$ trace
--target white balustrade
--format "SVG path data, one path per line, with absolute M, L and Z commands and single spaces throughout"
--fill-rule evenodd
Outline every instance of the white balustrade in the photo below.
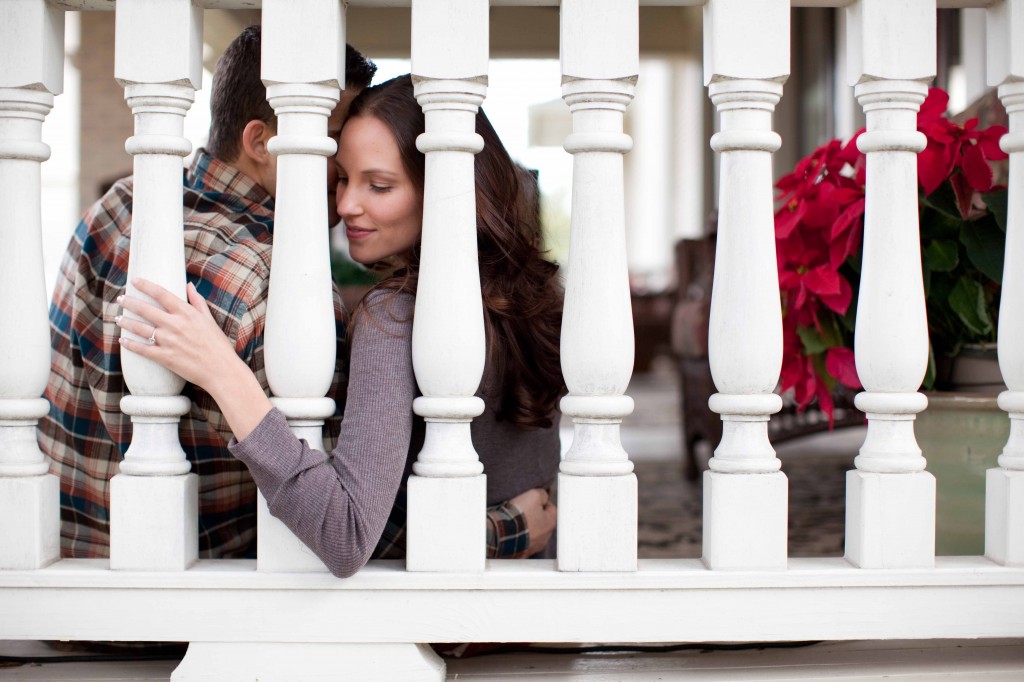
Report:
M 775 247 L 772 188 L 772 154 L 782 144 L 779 135 L 772 131 L 772 115 L 789 72 L 789 1 L 762 2 L 755 13 L 744 0 L 710 0 L 705 7 L 705 83 L 720 115 L 721 130 L 712 137 L 711 146 L 720 156 L 718 234 L 709 326 L 709 358 L 717 392 L 709 401 L 710 408 L 722 416 L 723 437 L 704 475 L 703 560 L 712 569 L 782 569 L 786 567 L 788 482 L 768 438 L 768 419 L 783 406 L 780 397 L 773 392 L 779 380 L 782 358 L 782 325 Z
M 561 410 L 574 420 L 573 444 L 561 464 L 558 480 L 558 568 L 563 571 L 634 571 L 637 564 L 637 479 L 620 439 L 620 421 L 633 411 L 633 400 L 624 394 L 631 376 L 634 358 L 634 341 L 625 242 L 623 155 L 632 148 L 632 139 L 623 132 L 623 115 L 634 94 L 638 73 L 638 5 L 636 0 L 565 0 L 561 7 L 561 62 L 563 98 L 572 113 L 573 127 L 563 146 L 573 157 L 572 211 L 561 344 L 561 366 L 569 393 L 561 402 Z
M 470 437 L 470 421 L 484 411 L 484 402 L 476 395 L 485 364 L 485 337 L 477 251 L 474 155 L 484 147 L 475 130 L 475 117 L 486 93 L 488 66 L 488 2 L 484 0 L 443 0 L 429 3 L 417 2 L 412 7 L 412 67 L 415 95 L 425 114 L 425 131 L 417 140 L 417 148 L 426 155 L 421 257 L 413 326 L 412 355 L 416 380 L 423 395 L 414 401 L 414 411 L 426 420 L 425 440 L 408 482 L 407 570 L 413 571 L 482 571 L 486 554 L 486 477 Z
M 48 473 L 50 462 L 37 446 L 36 421 L 48 413 L 49 403 L 41 397 L 48 381 L 50 344 L 42 249 L 40 164 L 50 157 L 50 147 L 42 142 L 42 124 L 63 86 L 64 11 L 51 7 L 43 0 L 18 0 L 5 6 L 0 28 L 0 204 L 5 212 L 0 227 L 0 319 L 5 320 L 0 328 L 0 569 L 39 568 L 59 557 L 59 478 Z
M 999 86 L 998 94 L 1009 116 L 1009 132 L 1001 141 L 1002 148 L 1009 156 L 1008 203 L 1006 245 L 998 327 L 1000 369 L 1008 390 L 999 396 L 999 406 L 1010 414 L 1011 436 L 998 460 L 999 467 L 988 470 L 986 479 L 985 555 L 1000 564 L 1024 566 L 1024 346 L 1020 341 L 1024 336 L 1024 226 L 1021 221 L 1024 217 L 1024 3 L 1020 0 L 1002 0 L 987 10 L 988 40 L 988 83 Z
M 294 433 L 315 448 L 323 449 L 323 421 L 335 413 L 335 401 L 327 396 L 334 373 L 336 354 L 336 333 L 331 281 L 326 191 L 327 163 L 337 150 L 336 142 L 327 136 L 328 118 L 339 99 L 344 82 L 345 16 L 341 2 L 312 0 L 265 0 L 263 4 L 262 73 L 268 100 L 277 115 L 277 134 L 267 146 L 277 159 L 273 254 L 265 331 L 264 360 L 273 403 L 287 418 Z M 327 571 L 322 562 L 277 519 L 270 515 L 265 498 L 259 493 L 257 521 L 258 569 L 274 571 Z
M 934 565 L 935 482 L 916 442 L 913 428 L 915 415 L 927 406 L 927 398 L 918 392 L 928 364 L 928 340 L 920 250 L 916 153 L 925 148 L 925 136 L 916 130 L 916 116 L 935 71 L 935 0 L 914 0 L 897 4 L 882 0 L 859 0 L 847 8 L 850 57 L 849 81 L 867 117 L 867 130 L 858 140 L 859 149 L 866 154 L 866 202 L 863 255 L 856 323 L 855 348 L 857 370 L 865 391 L 856 396 L 856 406 L 868 415 L 868 434 L 847 480 L 846 553 L 848 561 L 863 568 L 903 568 Z
M 185 289 L 182 187 L 182 158 L 191 151 L 191 143 L 183 136 L 184 118 L 201 83 L 202 11 L 187 0 L 169 0 L 159 3 L 120 3 L 116 13 L 115 76 L 125 89 L 125 99 L 135 118 L 135 135 L 126 141 L 125 150 L 134 157 L 133 217 L 126 294 L 146 298 L 131 283 L 140 277 L 156 282 L 184 299 Z M 132 418 L 133 440 L 110 486 L 110 566 L 115 569 L 182 570 L 195 561 L 198 553 L 198 480 L 178 440 L 178 421 L 191 408 L 189 399 L 179 394 L 185 381 L 156 363 L 123 349 L 120 360 L 129 394 L 121 398 L 121 410 Z

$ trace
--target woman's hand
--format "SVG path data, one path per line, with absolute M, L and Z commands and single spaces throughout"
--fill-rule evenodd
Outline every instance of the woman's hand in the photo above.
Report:
M 153 305 L 135 297 L 121 296 L 117 299 L 122 308 L 143 319 L 135 319 L 122 315 L 115 319 L 118 326 L 143 340 L 137 340 L 122 334 L 119 340 L 123 348 L 161 364 L 187 381 L 203 388 L 216 400 L 237 439 L 242 440 L 256 427 L 272 406 L 252 372 L 236 353 L 233 345 L 213 317 L 205 300 L 190 282 L 187 287 L 188 302 L 182 301 L 163 287 L 143 279 L 137 279 L 132 282 L 139 291 L 151 297 L 158 305 Z
M 556 527 L 557 513 L 556 505 L 550 501 L 548 492 L 541 488 L 535 488 L 526 491 L 510 499 L 509 504 L 513 505 L 524 513 L 529 531 L 529 545 L 522 556 L 529 557 L 543 551 L 547 546 Z
M 202 387 L 212 394 L 214 385 L 224 370 L 239 360 L 233 346 L 213 317 L 206 302 L 190 282 L 187 287 L 188 302 L 183 301 L 163 287 L 143 279 L 137 279 L 132 284 L 141 292 L 151 297 L 159 306 L 128 296 L 119 296 L 118 301 L 124 310 L 136 314 L 141 320 L 122 315 L 114 319 L 120 328 L 144 339 L 140 341 L 122 334 L 120 341 L 124 348 L 159 363 L 187 381 Z

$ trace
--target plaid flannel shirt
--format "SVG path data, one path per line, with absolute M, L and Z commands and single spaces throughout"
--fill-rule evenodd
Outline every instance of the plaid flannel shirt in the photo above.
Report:
M 132 423 L 119 409 L 119 401 L 127 392 L 121 369 L 116 297 L 124 291 L 127 276 L 133 188 L 132 177 L 118 181 L 86 214 L 76 229 L 63 260 L 50 311 L 53 354 L 50 378 L 45 395 L 52 405 L 49 415 L 40 421 L 40 446 L 53 460 L 52 472 L 61 478 L 62 555 L 73 557 L 104 557 L 109 555 L 109 483 L 131 441 Z M 207 300 L 216 319 L 265 390 L 269 392 L 263 357 L 263 336 L 271 258 L 273 223 L 273 198 L 253 180 L 201 150 L 184 174 L 184 229 L 187 278 Z M 245 466 L 230 454 L 226 446 L 232 433 L 222 413 L 207 393 L 188 383 L 183 393 L 192 401 L 192 410 L 180 420 L 180 442 L 199 479 L 199 556 L 206 558 L 255 557 L 256 488 Z M 338 344 L 337 361 L 330 396 L 343 399 L 345 318 L 337 288 L 334 297 Z M 329 421 L 325 437 L 329 449 L 337 432 L 338 416 Z

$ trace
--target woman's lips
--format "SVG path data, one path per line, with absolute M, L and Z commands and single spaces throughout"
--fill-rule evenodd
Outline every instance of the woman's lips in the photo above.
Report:
M 354 226 L 346 225 L 346 235 L 349 240 L 360 240 L 372 234 L 373 230 L 366 229 Z

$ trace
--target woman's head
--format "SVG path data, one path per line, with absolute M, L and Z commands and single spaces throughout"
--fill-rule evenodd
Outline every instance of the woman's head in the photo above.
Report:
M 502 390 L 500 416 L 522 425 L 547 426 L 562 389 L 557 347 L 561 316 L 561 291 L 555 266 L 540 257 L 541 236 L 533 176 L 512 161 L 483 111 L 477 112 L 475 129 L 485 144 L 474 160 L 477 242 L 488 345 L 488 373 Z M 341 178 L 338 189 L 338 213 L 345 221 L 352 258 L 366 265 L 386 264 L 400 269 L 378 286 L 415 293 L 419 269 L 419 241 L 422 225 L 422 201 L 425 178 L 425 156 L 416 147 L 416 138 L 425 131 L 424 113 L 416 100 L 411 76 L 404 75 L 363 91 L 353 103 L 341 135 L 337 160 Z

